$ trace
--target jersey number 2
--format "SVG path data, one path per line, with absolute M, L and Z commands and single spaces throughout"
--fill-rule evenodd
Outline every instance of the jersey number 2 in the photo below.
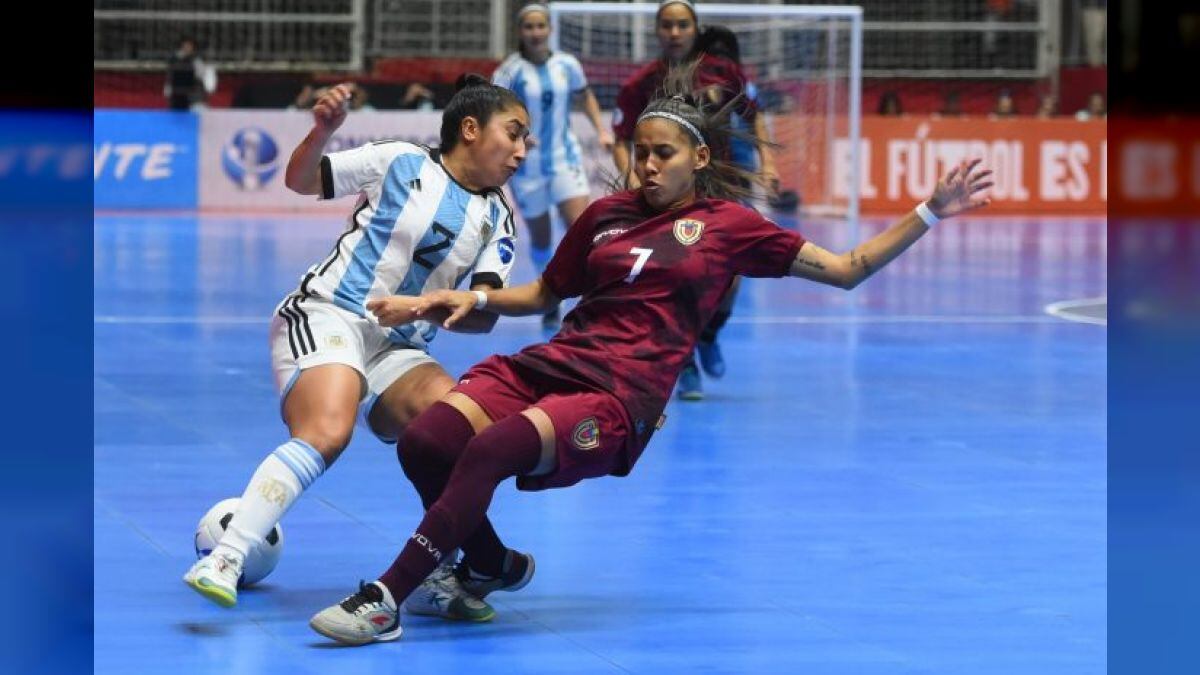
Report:
M 642 271 L 645 264 L 653 253 L 653 249 L 640 248 L 635 247 L 630 250 L 630 254 L 636 255 L 637 259 L 634 264 L 629 274 L 624 280 L 627 283 L 633 283 Z

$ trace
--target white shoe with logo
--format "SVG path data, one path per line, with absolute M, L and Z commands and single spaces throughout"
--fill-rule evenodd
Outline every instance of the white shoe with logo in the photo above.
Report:
M 375 642 L 397 640 L 403 632 L 398 617 L 399 612 L 387 588 L 379 580 L 371 583 L 360 582 L 359 590 L 336 605 L 326 608 L 312 617 L 309 623 L 310 627 L 320 634 L 343 644 L 357 646 Z
M 439 566 L 404 602 L 404 610 L 412 614 L 475 622 L 484 622 L 492 620 L 495 616 L 495 611 L 490 605 L 467 592 L 454 572 L 454 564 L 452 560 Z
M 223 553 L 211 553 L 195 563 L 183 577 L 185 583 L 206 598 L 223 607 L 233 607 L 237 601 L 237 587 L 242 574 L 243 560 L 236 555 Z

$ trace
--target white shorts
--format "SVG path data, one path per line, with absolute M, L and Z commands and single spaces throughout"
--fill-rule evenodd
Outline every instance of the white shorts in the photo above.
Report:
M 591 195 L 586 173 L 580 165 L 566 165 L 558 168 L 552 176 L 534 177 L 514 176 L 510 181 L 511 189 L 523 218 L 534 218 L 546 214 L 550 206 L 559 204 L 571 198 Z
M 367 418 L 378 397 L 391 385 L 417 366 L 438 362 L 423 350 L 398 346 L 387 338 L 388 331 L 371 320 L 359 316 L 318 297 L 300 298 L 292 294 L 277 308 L 269 330 L 273 372 L 282 405 L 300 373 L 307 368 L 333 363 L 343 364 L 352 367 L 362 375 L 367 386 L 360 396 L 358 423 L 386 443 L 394 443 L 397 439 L 384 437 L 370 427 Z

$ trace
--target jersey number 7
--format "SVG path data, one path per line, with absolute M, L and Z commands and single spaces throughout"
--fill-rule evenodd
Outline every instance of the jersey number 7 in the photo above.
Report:
M 627 283 L 633 283 L 642 270 L 645 264 L 653 253 L 653 249 L 641 248 L 635 247 L 630 250 L 630 254 L 636 255 L 637 259 L 634 264 L 629 274 L 624 280 Z

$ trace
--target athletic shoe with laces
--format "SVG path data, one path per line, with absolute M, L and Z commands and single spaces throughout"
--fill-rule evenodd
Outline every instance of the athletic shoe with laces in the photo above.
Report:
M 416 589 L 410 594 L 403 604 L 405 611 L 415 615 L 434 616 L 448 619 L 475 622 L 484 622 L 492 620 L 495 616 L 495 610 L 487 603 L 466 592 L 456 574 L 453 561 L 441 565 Z
M 317 633 L 343 644 L 355 646 L 398 639 L 402 632 L 398 609 L 387 588 L 379 581 L 368 583 L 360 581 L 359 590 L 339 603 L 323 610 L 310 619 L 309 625 Z
M 494 577 L 479 573 L 469 567 L 465 559 L 455 568 L 454 573 L 465 592 L 482 600 L 491 592 L 500 591 L 510 592 L 519 590 L 529 583 L 535 573 L 535 562 L 532 555 L 509 549 L 503 571 L 500 576 Z
M 206 598 L 223 607 L 233 607 L 237 601 L 237 587 L 242 574 L 243 560 L 235 554 L 213 552 L 197 561 L 183 577 L 185 583 Z
M 699 341 L 697 350 L 700 358 L 700 363 L 703 369 L 704 373 L 714 378 L 720 378 L 726 373 L 726 367 L 721 350 L 718 343 L 715 340 L 711 342 Z
M 694 363 L 687 365 L 679 377 L 677 393 L 679 398 L 686 401 L 698 401 L 703 399 L 704 397 L 700 372 Z

